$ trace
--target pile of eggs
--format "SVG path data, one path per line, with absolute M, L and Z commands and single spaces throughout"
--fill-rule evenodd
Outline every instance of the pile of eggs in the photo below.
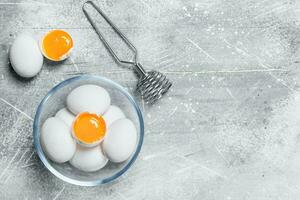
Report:
M 49 159 L 55 162 L 60 163 L 68 162 L 77 169 L 87 172 L 91 172 L 96 171 L 104 167 L 109 162 L 119 163 L 125 161 L 133 154 L 137 141 L 137 131 L 133 122 L 125 116 L 124 112 L 118 107 L 111 104 L 111 99 L 109 93 L 103 88 L 96 85 L 89 84 L 87 85 L 82 85 L 72 90 L 68 95 L 66 99 L 66 108 L 63 108 L 56 113 L 54 117 L 49 118 L 42 124 L 40 140 L 43 150 Z
M 27 78 L 33 77 L 39 73 L 42 67 L 43 63 L 43 56 L 52 61 L 61 61 L 67 58 L 70 54 L 73 48 L 73 41 L 70 35 L 66 31 L 60 30 L 52 30 L 45 34 L 39 42 L 39 44 L 31 35 L 27 33 L 23 33 L 17 36 L 12 45 L 9 54 L 10 62 L 15 72 L 22 77 Z

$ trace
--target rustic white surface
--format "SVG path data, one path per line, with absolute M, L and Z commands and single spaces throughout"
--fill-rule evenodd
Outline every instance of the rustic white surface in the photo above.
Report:
M 137 81 L 130 70 L 117 66 L 87 22 L 81 10 L 82 1 L 68 0 L 61 1 L 57 0 L 28 1 L 22 0 L 0 0 L 0 190 L 0 199 L 142 199 L 222 199 L 231 200 L 300 199 L 300 95 L 299 90 L 300 0 L 187 0 L 162 0 L 154 1 L 146 0 L 124 1 L 109 0 L 97 2 L 116 24 L 120 27 L 139 49 L 141 62 L 147 69 L 154 68 L 165 72 L 174 83 L 172 90 L 163 100 L 150 108 L 141 104 L 144 113 L 146 129 L 143 148 L 134 166 L 123 176 L 113 183 L 103 186 L 88 188 L 74 186 L 63 182 L 55 177 L 43 167 L 34 150 L 32 138 L 32 121 L 38 104 L 49 89 L 61 81 L 81 73 L 105 76 L 123 85 L 132 92 Z M 65 29 L 71 33 L 76 45 L 71 58 L 58 65 L 44 64 L 42 72 L 32 80 L 21 80 L 12 70 L 8 63 L 8 49 L 16 35 L 26 30 L 35 35 L 38 40 L 49 29 Z M 115 36 L 103 25 L 101 25 L 115 46 L 119 46 Z

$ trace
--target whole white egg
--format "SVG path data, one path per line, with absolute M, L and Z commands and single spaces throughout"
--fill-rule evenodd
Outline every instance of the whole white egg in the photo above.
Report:
M 102 146 L 103 144 L 103 151 L 110 161 L 120 163 L 118 162 L 122 162 L 126 160 L 130 157 L 134 150 L 136 145 L 137 139 L 137 132 L 135 127 L 132 121 L 126 118 L 122 119 L 120 119 L 112 123 L 112 125 L 108 128 L 108 132 L 106 134 Z
M 101 115 L 109 108 L 111 100 L 109 95 L 107 91 L 103 88 L 99 86 L 95 85 L 91 85 L 89 84 L 87 85 L 83 85 L 78 87 L 71 91 L 67 97 L 67 106 L 70 111 L 76 115 L 82 112 L 87 112 L 94 113 L 100 115 Z
M 74 155 L 70 161 L 70 164 L 78 169 L 79 169 L 86 172 L 91 172 L 96 171 L 104 167 L 108 161 L 108 160 L 104 155 L 100 146 L 99 145 L 91 148 L 85 147 L 78 145 L 77 146 L 76 151 Z
M 56 113 L 55 117 L 59 118 L 61 120 L 70 128 L 72 127 L 73 122 L 75 118 L 75 117 L 67 108 L 63 108 L 61 109 Z
M 41 144 L 43 149 L 45 153 L 51 160 L 56 162 L 58 163 L 62 163 L 70 160 L 73 156 L 75 152 L 76 148 L 76 143 L 72 136 L 71 135 L 70 130 L 65 123 L 61 120 L 57 118 L 53 117 L 51 117 L 46 120 L 43 125 L 41 131 Z
M 38 74 L 42 67 L 43 63 L 43 57 L 38 46 L 38 45 L 37 41 L 28 34 L 24 33 L 17 36 L 10 49 L 9 58 L 10 58 L 10 62 L 15 72 L 19 75 L 23 77 L 28 78 L 32 77 Z
M 113 122 L 119 119 L 125 118 L 125 114 L 123 112 L 119 107 L 112 105 L 111 105 L 107 111 L 106 111 L 102 117 L 103 117 L 106 123 L 106 127 L 108 128 Z

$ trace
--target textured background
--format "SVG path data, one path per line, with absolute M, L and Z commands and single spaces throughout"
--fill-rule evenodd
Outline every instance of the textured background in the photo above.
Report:
M 136 83 L 135 77 L 131 71 L 116 65 L 91 27 L 86 20 L 81 10 L 82 1 L 58 0 L 26 1 L 22 0 L 0 0 L 0 185 L 0 199 L 116 199 L 120 200 L 149 199 L 218 199 L 231 200 L 300 199 L 300 96 L 299 92 L 300 32 L 300 0 L 160 0 L 156 1 L 144 0 L 121 1 L 111 0 L 96 2 L 126 34 L 139 49 L 141 62 L 147 68 L 159 69 L 167 74 L 174 84 L 171 92 L 153 107 L 146 106 L 139 101 L 144 114 L 146 128 L 144 145 L 137 161 L 129 171 L 115 182 L 99 187 L 87 188 L 75 186 L 62 182 L 45 169 L 34 151 L 32 139 L 32 121 L 38 104 L 49 89 L 61 81 L 82 73 L 87 74 L 102 75 L 120 83 L 132 92 Z M 38 76 L 30 80 L 22 80 L 13 72 L 8 63 L 8 51 L 10 45 L 18 34 L 24 31 L 32 33 L 38 40 L 48 29 L 67 29 L 72 35 L 76 45 L 71 58 L 58 65 L 44 64 L 43 69 Z M 115 46 L 119 46 L 118 40 L 105 25 L 101 24 L 102 29 Z M 122 48 L 117 48 L 124 57 L 128 56 Z

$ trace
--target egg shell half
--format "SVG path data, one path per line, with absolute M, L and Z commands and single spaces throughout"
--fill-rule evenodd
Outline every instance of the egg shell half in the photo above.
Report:
M 47 35 L 52 33 L 54 31 L 62 31 L 66 33 L 68 36 L 69 34 L 70 40 L 71 38 L 71 43 L 73 43 L 72 37 L 71 37 L 69 33 L 63 30 L 53 29 L 55 30 L 52 30 L 48 32 L 40 39 L 39 44 L 41 52 L 43 55 L 44 56 L 49 60 L 56 62 L 58 61 L 62 61 L 69 57 L 70 57 L 70 55 L 74 47 L 70 48 L 66 53 L 57 60 L 58 59 L 54 59 L 48 56 L 43 46 L 43 44 L 44 40 Z
M 109 128 L 102 145 L 104 153 L 108 157 L 110 161 L 118 163 L 126 160 L 130 157 L 134 150 L 136 146 L 137 140 L 137 132 L 135 127 L 132 121 L 126 118 L 122 119 L 120 119 L 112 123 L 112 124 Z
M 100 145 L 90 148 L 77 145 L 76 151 L 74 155 L 70 161 L 70 164 L 76 168 L 83 171 L 87 172 L 91 172 L 96 171 L 104 167 L 108 161 L 108 160 L 103 153 L 101 148 Z
M 53 117 L 51 117 L 46 120 L 43 125 L 41 131 L 41 144 L 44 151 L 47 156 L 53 161 L 59 163 L 63 163 L 70 160 L 73 156 L 75 152 L 76 148 L 76 143 L 74 139 L 73 139 L 71 135 L 70 130 L 65 123 L 61 120 L 57 118 Z
M 125 114 L 123 112 L 119 107 L 112 105 L 111 105 L 107 111 L 106 111 L 102 117 L 104 118 L 106 125 L 106 127 L 108 127 L 114 122 L 119 119 L 125 118 Z
M 104 112 L 109 108 L 111 100 L 109 95 L 107 91 L 103 88 L 99 86 L 95 85 L 83 85 L 78 87 L 71 91 L 67 97 L 67 101 L 66 99 L 68 109 L 74 114 L 76 115 L 83 112 L 87 112 L 94 113 L 99 115 L 103 115 Z
M 29 78 L 33 77 L 39 73 L 42 67 L 43 63 L 43 57 L 38 46 L 38 44 L 36 40 L 28 34 L 24 33 L 17 36 L 10 49 L 9 58 L 10 58 L 10 62 L 15 72 L 22 77 Z
M 56 113 L 55 117 L 56 117 L 63 121 L 70 129 L 71 130 L 73 122 L 75 118 L 75 117 L 67 108 L 63 108 L 61 109 Z

